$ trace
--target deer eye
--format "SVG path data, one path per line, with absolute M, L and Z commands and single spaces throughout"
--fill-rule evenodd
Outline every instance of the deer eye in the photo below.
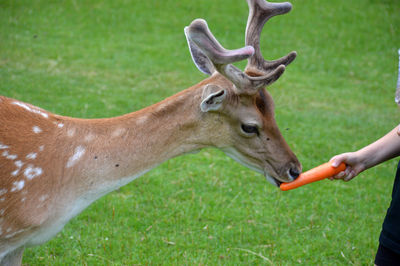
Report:
M 241 127 L 244 132 L 248 134 L 255 134 L 259 135 L 259 131 L 257 126 L 254 125 L 242 124 Z

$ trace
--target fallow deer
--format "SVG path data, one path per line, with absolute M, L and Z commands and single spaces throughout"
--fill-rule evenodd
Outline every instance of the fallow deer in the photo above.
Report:
M 248 0 L 249 14 L 245 37 L 246 46 L 236 50 L 225 50 L 212 34 L 204 20 L 197 19 L 184 29 L 193 61 L 200 70 L 211 76 L 196 85 L 147 108 L 115 118 L 99 119 L 79 119 L 56 115 L 29 104 L 5 97 L 0 97 L 0 257 L 1 265 L 20 265 L 25 247 L 42 244 L 56 235 L 70 219 L 77 215 L 98 198 L 128 183 L 163 162 L 173 157 L 207 147 L 216 147 L 246 166 L 263 174 L 269 182 L 277 186 L 282 182 L 291 182 L 301 173 L 301 165 L 281 134 L 275 121 L 273 100 L 265 87 L 277 80 L 296 56 L 295 51 L 275 61 L 265 61 L 260 50 L 260 35 L 265 22 L 273 16 L 291 11 L 291 3 L 270 3 L 263 0 Z M 245 59 L 249 59 L 244 72 L 235 67 L 232 63 Z

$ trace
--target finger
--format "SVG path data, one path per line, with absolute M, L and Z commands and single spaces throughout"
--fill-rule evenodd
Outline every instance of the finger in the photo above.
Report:
M 331 180 L 334 180 L 343 179 L 343 178 L 345 175 L 345 171 L 343 171 L 331 177 Z
M 349 172 L 343 179 L 343 181 L 347 182 L 351 180 L 358 175 L 358 173 L 360 172 L 356 171 L 356 169 L 352 168 Z
M 338 174 L 338 179 L 346 180 L 351 174 L 351 170 L 350 168 L 346 168 L 346 169 Z
M 344 178 L 343 181 L 347 182 L 354 178 L 355 177 L 355 173 L 353 172 L 352 172 Z
M 340 154 L 342 155 L 337 155 L 331 158 L 330 161 L 332 166 L 336 168 L 337 167 L 343 162 L 346 161 L 347 157 L 345 154 Z
M 400 124 L 397 128 L 397 133 L 400 137 Z

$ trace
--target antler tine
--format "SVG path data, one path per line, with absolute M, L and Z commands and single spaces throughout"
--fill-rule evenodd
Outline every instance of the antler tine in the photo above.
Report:
M 207 24 L 205 20 L 201 19 L 195 19 L 189 26 L 184 29 L 187 35 L 207 56 L 212 62 L 216 66 L 224 65 L 232 63 L 246 59 L 250 57 L 254 54 L 254 49 L 250 46 L 246 46 L 242 48 L 234 50 L 228 50 L 223 47 L 222 46 L 213 35 L 209 29 Z
M 254 47 L 255 53 L 253 57 L 249 58 L 245 71 L 251 75 L 264 75 L 275 69 L 281 65 L 287 66 L 289 64 L 295 59 L 297 54 L 293 51 L 287 55 L 279 59 L 272 61 L 268 61 L 263 58 L 260 48 L 260 38 L 261 32 L 266 22 L 272 17 L 278 15 L 287 13 L 291 10 L 292 6 L 289 2 L 279 3 L 271 3 L 264 0 L 247 0 L 249 8 L 249 15 L 247 23 L 246 32 L 245 43 Z
M 258 89 L 271 83 L 278 79 L 285 70 L 284 64 L 276 68 L 270 73 L 261 77 L 251 77 L 246 74 L 236 67 L 231 64 L 252 57 L 254 53 L 254 48 L 251 46 L 247 46 L 234 50 L 227 50 L 218 42 L 209 29 L 205 20 L 201 19 L 195 19 L 189 26 L 184 29 L 187 36 L 208 58 L 214 66 L 216 70 L 230 80 L 237 88 L 239 93 L 247 93 L 249 94 L 257 92 Z

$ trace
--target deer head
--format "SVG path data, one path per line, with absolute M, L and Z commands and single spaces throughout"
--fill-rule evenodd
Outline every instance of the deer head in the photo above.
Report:
M 212 142 L 229 156 L 248 167 L 264 174 L 268 181 L 277 186 L 282 182 L 290 182 L 297 178 L 301 171 L 301 166 L 298 160 L 285 141 L 278 127 L 274 117 L 274 106 L 273 99 L 265 88 L 279 78 L 285 72 L 285 67 L 295 59 L 297 52 L 292 52 L 276 61 L 268 61 L 263 58 L 260 49 L 260 35 L 263 27 L 267 20 L 273 16 L 286 13 L 291 10 L 291 3 L 270 3 L 263 0 L 247 0 L 249 7 L 249 15 L 245 35 L 246 47 L 234 50 L 227 50 L 218 42 L 209 29 L 205 19 L 196 19 L 185 29 L 185 33 L 193 60 L 199 70 L 211 77 L 198 85 L 203 87 L 203 94 L 200 108 L 209 131 L 215 131 Z M 231 64 L 245 59 L 249 59 L 244 72 Z

